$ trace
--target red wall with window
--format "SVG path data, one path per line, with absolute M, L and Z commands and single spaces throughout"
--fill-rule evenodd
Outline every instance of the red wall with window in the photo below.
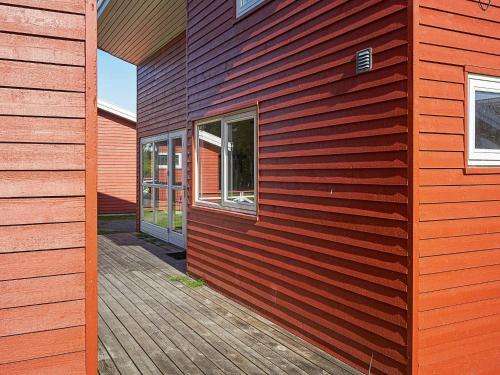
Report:
M 372 360 L 372 374 L 406 373 L 408 362 L 407 306 L 408 240 L 407 88 L 408 14 L 405 1 L 300 1 L 282 0 L 266 1 L 240 18 L 235 19 L 235 1 L 215 0 L 192 1 L 188 2 L 187 56 L 188 139 L 193 140 L 193 121 L 258 106 L 258 204 L 256 217 L 196 206 L 191 189 L 188 217 L 188 270 L 236 300 L 248 306 L 348 363 L 366 372 Z M 373 47 L 374 70 L 361 76 L 355 74 L 355 52 L 366 47 Z M 189 188 L 193 186 L 193 157 L 189 161 Z
M 416 28 L 415 35 L 416 76 L 415 87 L 416 106 L 415 110 L 418 127 L 418 139 L 416 179 L 418 220 L 417 224 L 418 272 L 416 303 L 417 354 L 416 365 L 420 374 L 500 374 L 500 168 L 467 167 L 467 135 L 468 125 L 467 74 L 482 74 L 500 77 L 500 3 L 493 1 L 489 7 L 488 2 L 420 0 L 415 19 Z

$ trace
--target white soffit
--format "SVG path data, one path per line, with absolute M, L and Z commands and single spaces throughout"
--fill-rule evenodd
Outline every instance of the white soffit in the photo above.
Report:
M 98 47 L 103 50 L 121 59 L 137 65 L 146 59 L 186 29 L 186 0 L 104 0 L 99 2 L 98 15 Z
M 98 109 L 99 109 L 130 121 L 135 123 L 137 122 L 137 118 L 136 114 L 117 106 L 103 101 L 99 99 L 97 105 Z

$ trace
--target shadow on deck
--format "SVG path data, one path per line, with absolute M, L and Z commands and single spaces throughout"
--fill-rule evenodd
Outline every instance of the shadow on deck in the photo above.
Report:
M 185 260 L 174 259 L 167 253 L 176 253 L 177 249 L 148 242 L 131 233 L 116 233 L 99 236 L 99 371 L 100 375 L 157 374 L 351 374 L 357 373 L 334 358 L 251 311 L 205 286 L 193 289 L 178 282 L 168 281 L 170 276 L 181 274 L 185 269 Z

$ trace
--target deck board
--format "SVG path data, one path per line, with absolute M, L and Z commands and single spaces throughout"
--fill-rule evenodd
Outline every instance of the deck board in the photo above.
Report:
M 180 274 L 185 267 L 184 263 L 168 256 L 168 247 L 160 247 L 138 238 L 133 233 L 119 233 L 100 236 L 99 243 L 99 375 L 152 374 L 325 374 L 339 375 L 358 374 L 355 370 L 341 363 L 331 356 L 255 313 L 205 286 L 193 290 L 180 283 L 169 281 L 168 276 Z

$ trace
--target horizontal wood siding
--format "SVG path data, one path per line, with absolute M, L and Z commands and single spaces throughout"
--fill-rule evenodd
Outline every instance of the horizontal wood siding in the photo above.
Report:
M 130 121 L 111 114 L 99 109 L 98 125 L 98 214 L 135 213 L 136 209 L 136 191 L 137 141 L 136 124 Z
M 137 149 L 140 150 L 140 138 L 163 134 L 176 130 L 186 128 L 187 124 L 186 105 L 186 36 L 183 32 L 162 48 L 155 54 L 137 67 L 137 85 L 138 91 L 137 114 Z M 137 212 L 140 212 L 140 185 L 137 183 Z M 140 178 L 140 159 L 138 156 L 137 165 L 137 182 Z M 140 229 L 140 215 L 137 215 L 137 228 Z
M 407 367 L 407 247 L 408 243 L 407 138 L 407 51 L 408 47 L 407 2 L 370 0 L 301 1 L 281 0 L 268 1 L 241 19 L 235 20 L 235 1 L 188 0 L 187 49 L 188 140 L 192 142 L 194 120 L 258 105 L 259 137 L 258 214 L 256 218 L 228 214 L 193 206 L 192 154 L 189 158 L 188 270 L 234 299 L 248 306 L 366 373 L 372 361 L 372 374 L 406 373 Z M 176 90 L 163 101 L 150 99 L 156 110 L 140 109 L 141 118 L 155 119 L 166 128 L 177 121 L 177 114 L 164 115 L 166 100 L 174 104 Z M 374 70 L 362 75 L 355 75 L 355 52 L 366 47 L 373 47 Z M 159 74 L 183 75 L 172 66 L 153 61 Z
M 161 134 L 186 127 L 186 46 L 185 33 L 182 33 L 164 47 L 152 57 L 138 66 L 137 71 L 138 88 L 137 119 L 137 128 L 138 138 Z
M 500 5 L 493 1 L 486 11 L 482 11 L 477 1 L 457 1 L 419 0 L 417 27 L 417 117 L 419 129 L 419 230 L 418 327 L 418 358 L 419 374 L 495 374 L 500 372 L 500 173 L 495 174 L 467 174 L 464 170 L 466 155 L 465 133 L 466 107 L 465 65 L 500 69 Z
M 0 220 L 0 374 L 82 374 L 86 373 L 85 344 L 86 305 L 85 294 L 85 220 L 86 208 L 85 185 L 86 151 L 86 68 L 85 64 L 86 8 L 84 0 L 47 1 L 29 0 L 11 0 L 0 3 L 0 209 L 2 213 Z

